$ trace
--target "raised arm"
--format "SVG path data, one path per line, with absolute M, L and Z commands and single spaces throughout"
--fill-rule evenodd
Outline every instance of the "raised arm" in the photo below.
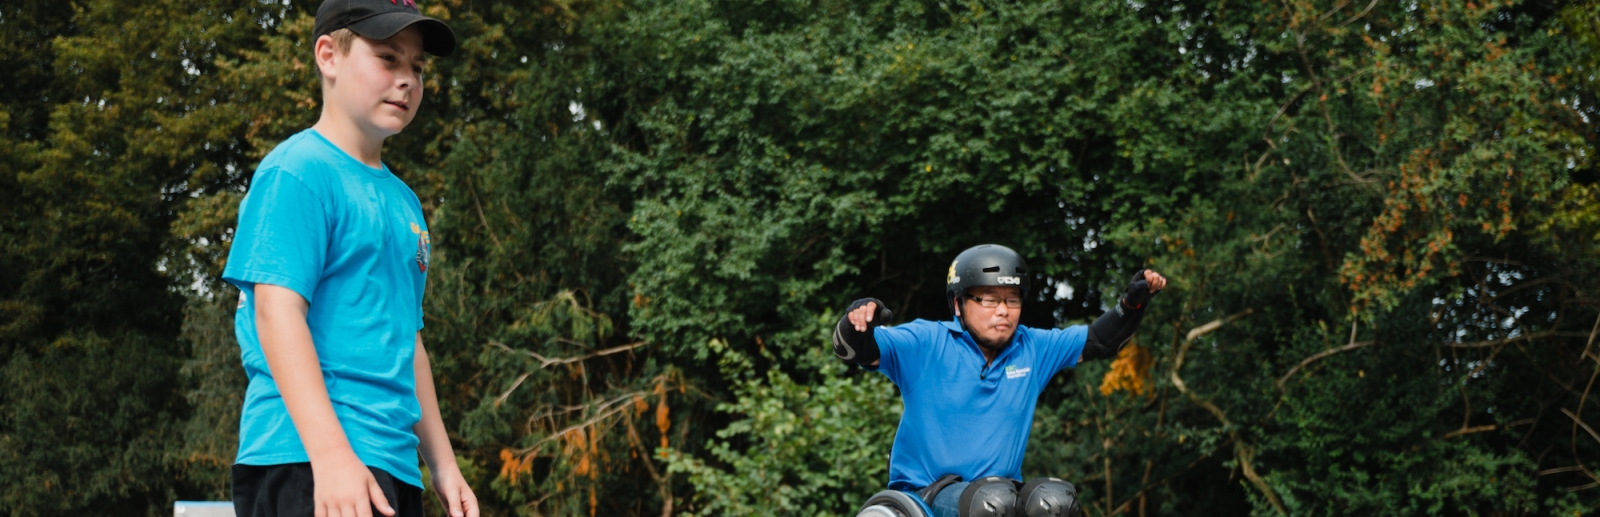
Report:
M 1104 358 L 1114 358 L 1136 331 L 1141 321 L 1146 307 L 1155 294 L 1165 287 L 1166 279 L 1157 272 L 1150 270 L 1141 270 L 1135 274 L 1125 294 L 1112 310 L 1106 312 L 1089 326 L 1085 346 L 1079 362 Z
M 833 350 L 836 356 L 845 361 L 875 368 L 879 363 L 881 354 L 872 329 L 893 317 L 891 313 L 880 300 L 873 298 L 863 298 L 852 303 L 838 323 L 832 336 Z

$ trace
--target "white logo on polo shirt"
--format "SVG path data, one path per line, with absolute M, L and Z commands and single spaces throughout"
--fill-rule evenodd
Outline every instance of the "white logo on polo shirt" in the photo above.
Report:
M 1027 367 L 1021 368 L 1014 366 L 1007 366 L 1004 371 L 1007 379 L 1013 379 L 1027 376 L 1032 369 Z

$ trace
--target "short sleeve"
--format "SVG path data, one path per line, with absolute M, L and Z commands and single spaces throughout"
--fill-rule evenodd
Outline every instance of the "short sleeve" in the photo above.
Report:
M 886 375 L 897 385 L 903 385 L 902 381 L 906 380 L 905 359 L 909 357 L 908 353 L 918 341 L 917 336 L 914 331 L 904 327 L 887 327 L 882 326 L 874 328 L 874 337 L 880 350 L 880 362 L 876 370 Z
M 288 288 L 299 294 L 310 304 L 324 268 L 329 234 L 327 212 L 320 198 L 301 180 L 276 168 L 259 170 L 240 208 L 238 223 L 222 278 L 249 292 L 255 284 L 262 283 Z
M 1079 325 L 1061 329 L 1042 330 L 1030 329 L 1030 337 L 1037 342 L 1042 365 L 1053 375 L 1063 369 L 1075 367 L 1079 362 L 1086 342 L 1087 332 L 1087 326 Z

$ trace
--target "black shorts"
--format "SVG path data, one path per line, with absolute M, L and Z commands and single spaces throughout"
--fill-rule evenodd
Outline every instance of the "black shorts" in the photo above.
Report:
M 263 466 L 236 464 L 232 466 L 232 492 L 236 517 L 314 517 L 314 485 L 310 463 L 292 463 L 287 464 Z M 398 480 L 383 470 L 369 467 L 390 505 L 396 512 L 396 517 L 423 517 L 422 489 Z M 382 517 L 382 513 L 373 507 L 372 512 L 373 517 Z

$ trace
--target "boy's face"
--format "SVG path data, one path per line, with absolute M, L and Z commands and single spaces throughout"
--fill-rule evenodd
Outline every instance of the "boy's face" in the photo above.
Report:
M 420 31 L 415 27 L 409 27 L 387 40 L 373 40 L 358 36 L 353 39 L 349 52 L 341 55 L 331 37 L 324 36 L 318 40 L 316 49 L 318 65 L 323 75 L 325 103 L 348 118 L 355 126 L 369 136 L 380 139 L 397 134 L 412 121 L 422 101 L 423 92 L 421 77 L 425 62 Z

